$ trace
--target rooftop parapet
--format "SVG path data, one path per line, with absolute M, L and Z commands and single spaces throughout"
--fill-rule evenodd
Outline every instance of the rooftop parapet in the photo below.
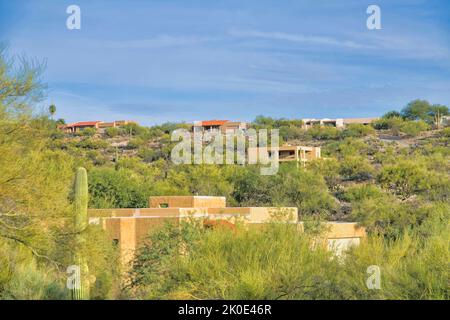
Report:
M 215 208 L 226 208 L 226 197 L 208 196 L 153 196 L 149 198 L 149 207 L 152 208 L 198 208 L 202 207 Z

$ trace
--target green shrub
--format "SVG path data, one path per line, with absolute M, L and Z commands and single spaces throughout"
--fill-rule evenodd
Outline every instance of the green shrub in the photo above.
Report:
M 82 129 L 82 132 L 81 130 L 80 135 L 88 137 L 90 137 L 94 136 L 97 132 L 98 131 L 94 128 L 84 128 L 86 129 Z
M 91 208 L 134 208 L 147 207 L 148 203 L 148 198 L 151 193 L 151 184 L 145 182 L 144 178 L 136 174 L 132 170 L 126 169 L 120 169 L 117 171 L 110 168 L 94 168 L 89 173 L 89 190 L 90 198 L 89 203 Z
M 68 298 L 68 292 L 65 288 L 65 283 L 54 266 L 47 265 L 38 263 L 29 250 L 24 247 L 15 246 L 13 243 L 6 243 L 0 240 L 0 299 L 25 300 L 62 299 Z
M 105 141 L 101 139 L 97 139 L 90 137 L 82 140 L 77 143 L 76 142 L 76 147 L 86 149 L 104 149 L 108 147 L 108 143 Z
M 346 156 L 341 160 L 340 167 L 340 174 L 344 180 L 357 181 L 362 181 L 367 180 L 372 178 L 375 172 L 374 168 L 372 167 L 370 163 L 366 158 L 359 156 Z
M 364 184 L 362 185 L 352 186 L 346 190 L 342 197 L 343 200 L 350 202 L 359 202 L 370 198 L 375 199 L 379 199 L 383 198 L 386 194 L 384 191 L 377 186 L 373 184 Z
M 142 148 L 138 150 L 138 154 L 137 155 L 145 162 L 151 162 L 157 160 L 159 157 L 159 153 L 153 149 L 147 148 Z
M 327 144 L 324 148 L 324 153 L 328 154 L 334 157 L 342 158 L 348 156 L 366 156 L 369 151 L 369 147 L 367 143 L 359 139 L 348 137 L 343 140 L 334 142 Z
M 315 139 L 322 140 L 331 140 L 340 138 L 341 134 L 341 130 L 338 129 L 334 127 L 328 126 L 313 126 L 313 127 L 307 130 L 307 134 L 313 138 Z
M 397 117 L 397 118 L 401 117 L 401 113 L 397 111 L 393 110 L 394 111 L 390 111 L 386 113 L 382 116 L 383 119 L 387 119 Z
M 295 164 L 281 164 L 278 174 L 271 176 L 262 176 L 257 168 L 238 170 L 235 175 L 229 178 L 233 183 L 232 195 L 236 202 L 244 206 L 270 206 L 272 205 L 298 207 L 300 215 L 307 216 L 314 215 L 329 216 L 336 207 L 335 201 L 328 189 L 325 180 L 321 175 L 308 170 L 297 168 Z
M 414 234 L 406 234 L 395 240 L 388 241 L 380 237 L 370 237 L 348 253 L 340 275 L 340 290 L 342 299 L 417 299 L 421 300 L 428 299 L 449 299 L 450 293 L 448 282 L 450 275 L 448 264 L 450 257 L 450 250 L 447 249 L 450 242 L 448 223 L 446 232 L 424 239 Z M 369 290 L 365 284 L 368 275 L 366 271 L 369 265 L 379 267 L 381 279 L 381 288 L 377 290 Z
M 428 127 L 427 123 L 422 120 L 418 120 L 420 121 L 406 121 L 401 125 L 399 130 L 403 133 L 410 137 L 414 137 L 418 135 L 420 132 L 425 131 L 429 128 Z
M 359 124 L 349 124 L 351 125 L 347 125 L 347 126 L 341 134 L 345 137 L 362 137 L 374 134 L 375 130 L 372 126 Z
M 121 130 L 121 134 L 127 136 L 125 135 L 130 135 L 134 137 L 140 137 L 140 138 L 145 140 L 151 138 L 151 133 L 149 128 L 141 126 L 135 123 L 130 123 L 120 128 Z
M 336 190 L 341 182 L 340 170 L 340 166 L 339 161 L 333 158 L 327 159 L 320 159 L 313 161 L 309 164 L 309 168 L 317 175 L 322 175 L 324 178 L 329 189 L 332 190 Z
M 440 134 L 440 135 L 447 138 L 450 138 L 450 127 L 448 127 L 443 129 L 442 130 Z
M 288 141 L 297 139 L 301 139 L 301 140 L 309 138 L 306 131 L 300 127 L 288 126 L 283 126 L 279 128 L 279 133 L 283 141 Z
M 153 235 L 150 239 L 149 245 L 142 248 L 135 262 L 132 274 L 137 282 L 137 290 L 147 298 L 184 299 L 308 299 L 332 297 L 333 289 L 333 273 L 337 266 L 336 262 L 332 260 L 329 252 L 319 247 L 312 251 L 309 236 L 299 233 L 294 225 L 275 224 L 247 230 L 239 228 L 234 231 L 220 228 L 199 233 L 190 241 L 177 233 L 186 234 L 185 228 L 180 231 L 163 230 Z
M 431 186 L 430 173 L 423 164 L 412 160 L 398 160 L 395 164 L 383 166 L 378 178 L 379 183 L 384 187 L 391 190 L 396 194 L 404 198 L 407 198 L 413 195 L 413 194 L 423 192 L 430 189 Z
M 360 245 L 352 248 L 338 257 L 334 257 L 316 237 L 299 231 L 294 225 L 278 224 L 274 223 L 247 229 L 238 226 L 235 230 L 220 228 L 206 230 L 187 224 L 180 227 L 171 226 L 152 232 L 148 242 L 138 252 L 130 275 L 132 292 L 135 298 L 162 299 L 344 299 L 449 299 L 450 291 L 448 286 L 450 253 L 447 246 L 450 241 L 449 222 L 445 221 L 440 230 L 428 237 L 423 237 L 412 231 L 390 240 L 379 236 L 371 236 L 362 240 Z M 367 285 L 369 265 L 380 269 L 380 289 L 370 290 Z
M 404 122 L 404 120 L 400 117 L 391 117 L 389 118 L 384 118 L 374 121 L 373 125 L 375 129 L 380 130 L 390 130 L 393 135 L 399 135 L 400 129 Z
M 138 149 L 144 147 L 146 143 L 142 138 L 134 138 L 130 140 L 127 146 L 128 149 Z
M 106 136 L 110 137 L 110 138 L 118 136 L 120 133 L 120 129 L 116 127 L 108 127 L 110 128 L 106 128 L 105 131 Z

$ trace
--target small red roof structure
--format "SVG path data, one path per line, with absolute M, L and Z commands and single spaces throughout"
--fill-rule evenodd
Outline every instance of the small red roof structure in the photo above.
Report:
M 228 120 L 210 120 L 206 121 L 202 121 L 201 124 L 203 126 L 220 126 L 230 121 Z
M 103 122 L 101 121 L 85 121 L 83 122 L 78 122 L 71 124 L 66 125 L 66 127 L 77 127 L 90 126 L 94 126 L 98 123 Z

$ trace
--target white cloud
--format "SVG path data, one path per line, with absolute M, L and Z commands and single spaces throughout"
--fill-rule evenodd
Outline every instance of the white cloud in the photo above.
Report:
M 349 40 L 341 40 L 329 37 L 319 36 L 309 36 L 300 34 L 296 34 L 280 32 L 266 32 L 255 30 L 243 30 L 231 29 L 228 34 L 235 37 L 246 38 L 259 38 L 264 39 L 285 41 L 292 42 L 313 44 L 320 45 L 327 45 L 345 47 L 354 49 L 365 48 L 369 48 L 369 46 L 365 45 Z

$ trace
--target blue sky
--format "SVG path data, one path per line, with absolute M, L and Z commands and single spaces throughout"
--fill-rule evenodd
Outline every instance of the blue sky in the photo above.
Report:
M 131 119 L 147 125 L 169 121 L 188 121 L 210 119 L 252 120 L 257 115 L 298 118 L 319 117 L 356 117 L 377 116 L 391 109 L 401 109 L 410 99 L 423 98 L 435 103 L 450 105 L 450 2 L 409 0 L 369 1 L 216 0 L 91 1 L 25 0 L 0 0 L 0 41 L 7 45 L 11 54 L 22 54 L 48 62 L 44 80 L 49 86 L 47 103 L 54 102 L 57 106 L 57 116 L 69 121 Z M 382 30 L 368 30 L 366 26 L 366 9 L 372 3 L 381 7 Z M 66 25 L 66 9 L 71 3 L 81 7 L 81 30 L 67 30 Z

